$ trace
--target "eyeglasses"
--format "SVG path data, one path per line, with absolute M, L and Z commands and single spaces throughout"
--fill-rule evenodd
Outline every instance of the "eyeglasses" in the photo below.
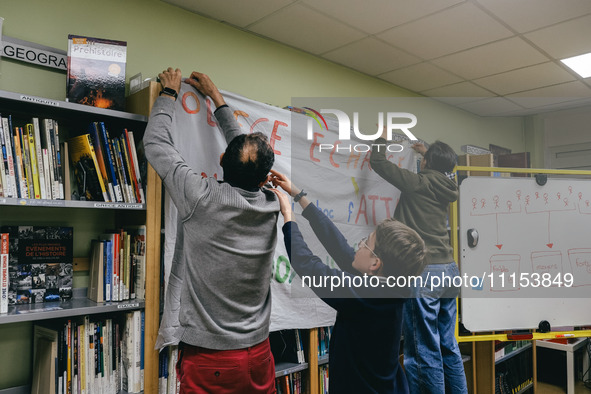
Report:
M 367 245 L 367 242 L 369 237 L 365 237 L 360 240 L 358 245 L 359 245 L 360 248 L 363 247 L 367 248 L 373 255 L 374 257 L 379 258 L 375 252 Z

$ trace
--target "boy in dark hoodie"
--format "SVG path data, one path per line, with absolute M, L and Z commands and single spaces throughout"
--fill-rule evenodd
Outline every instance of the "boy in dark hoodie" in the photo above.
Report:
M 431 280 L 416 290 L 416 298 L 410 298 L 405 302 L 403 327 L 404 339 L 404 365 L 411 393 L 467 393 L 467 387 L 461 355 L 455 336 L 456 310 L 456 298 L 459 293 L 459 288 L 450 286 L 455 276 L 459 276 L 459 270 L 453 259 L 453 251 L 449 241 L 447 226 L 447 211 L 449 204 L 457 199 L 459 192 L 452 173 L 458 157 L 450 146 L 440 141 L 431 144 L 428 150 L 420 143 L 413 145 L 413 149 L 422 155 L 421 171 L 417 174 L 399 167 L 386 159 L 386 132 L 373 144 L 370 162 L 372 169 L 383 178 L 401 191 L 400 198 L 395 210 L 394 217 L 416 231 L 423 239 L 428 250 L 427 258 L 428 264 L 422 274 L 424 280 L 436 276 L 440 279 L 448 278 L 443 285 L 431 288 Z
M 290 180 L 282 174 L 271 169 L 273 185 L 280 187 L 293 197 L 303 209 L 302 216 L 308 220 L 313 231 L 340 269 L 330 268 L 309 250 L 297 225 L 293 220 L 291 204 L 287 195 L 277 189 L 271 189 L 278 195 L 285 223 L 283 227 L 284 238 L 291 265 L 301 277 L 315 277 L 313 284 L 322 278 L 337 279 L 346 282 L 357 283 L 364 278 L 375 285 L 358 286 L 344 285 L 334 289 L 328 287 L 312 287 L 313 291 L 338 312 L 330 341 L 330 354 L 329 367 L 330 371 L 329 388 L 330 393 L 381 394 L 405 394 L 409 392 L 406 378 L 398 360 L 400 344 L 404 298 L 396 298 L 409 289 L 388 287 L 386 277 L 419 275 L 425 265 L 424 259 L 426 251 L 424 242 L 414 230 L 394 219 L 385 219 L 365 238 L 359 241 L 357 253 L 348 245 L 347 241 L 329 218 L 305 197 L 305 193 L 291 184 Z

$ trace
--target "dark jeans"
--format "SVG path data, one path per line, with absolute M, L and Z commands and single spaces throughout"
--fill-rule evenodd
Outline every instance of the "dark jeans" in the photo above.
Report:
M 431 283 L 428 283 L 417 291 L 417 297 L 406 300 L 404 307 L 404 320 L 403 324 L 404 340 L 404 365 L 409 384 L 410 394 L 436 393 L 441 394 L 445 393 L 462 394 L 467 394 L 467 385 L 461 356 L 455 336 L 456 312 L 456 298 L 459 293 L 459 288 L 451 286 L 446 281 L 445 286 L 440 286 L 430 289 Z M 423 279 L 435 276 L 441 278 L 443 274 L 448 277 L 460 276 L 457 264 L 453 262 L 448 264 L 435 264 L 427 266 L 422 275 Z

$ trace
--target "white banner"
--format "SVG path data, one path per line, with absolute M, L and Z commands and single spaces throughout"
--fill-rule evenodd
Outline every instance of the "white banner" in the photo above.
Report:
M 222 92 L 244 133 L 263 132 L 268 138 L 275 151 L 275 169 L 290 176 L 295 184 L 305 189 L 311 201 L 333 220 L 352 246 L 370 233 L 380 221 L 393 215 L 399 192 L 371 170 L 369 162 L 371 142 L 358 140 L 338 141 L 338 126 L 335 119 L 327 119 L 328 129 L 320 122 L 314 121 L 314 139 L 307 140 L 308 116 L 264 104 L 227 92 Z M 189 85 L 183 83 L 173 121 L 173 137 L 177 148 L 194 171 L 208 177 L 223 178 L 222 170 L 219 164 L 220 155 L 225 151 L 226 143 L 212 113 L 215 108 L 210 100 L 206 100 Z M 310 289 L 302 289 L 301 281 L 290 266 L 282 236 L 283 220 L 280 216 L 278 223 L 278 241 L 273 263 L 271 284 L 272 302 L 271 331 L 292 328 L 308 328 L 332 325 L 336 316 L 335 311 L 314 295 Z M 176 209 L 169 198 L 165 196 L 165 279 L 167 284 L 175 244 L 177 225 Z M 305 239 L 313 252 L 330 265 L 334 263 L 316 239 L 305 219 L 298 214 L 302 211 L 296 206 L 296 217 Z M 388 153 L 389 160 L 404 168 L 416 168 L 415 154 L 407 143 L 402 143 L 403 150 L 399 153 Z M 340 149 L 327 149 L 330 143 Z M 325 143 L 323 151 L 319 146 L 319 142 Z M 346 146 L 344 142 L 358 144 Z

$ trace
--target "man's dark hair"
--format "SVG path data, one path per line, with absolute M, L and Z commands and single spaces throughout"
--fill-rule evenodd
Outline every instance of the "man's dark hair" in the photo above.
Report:
M 424 156 L 427 168 L 439 171 L 444 173 L 452 171 L 457 162 L 457 156 L 453 149 L 448 145 L 440 141 L 437 141 L 431 144 Z
M 265 135 L 259 132 L 249 134 L 242 134 L 234 138 L 228 145 L 221 162 L 224 173 L 224 180 L 237 187 L 248 189 L 256 188 L 267 176 L 274 163 L 274 153 Z

